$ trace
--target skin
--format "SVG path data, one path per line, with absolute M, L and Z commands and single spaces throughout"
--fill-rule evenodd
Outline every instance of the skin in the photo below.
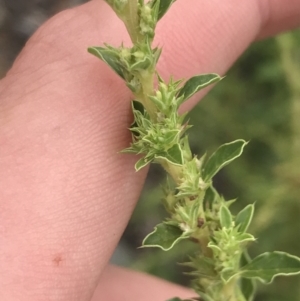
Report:
M 108 266 L 108 261 L 133 211 L 145 178 L 146 170 L 136 174 L 133 167 L 137 157 L 117 153 L 129 144 L 130 136 L 127 129 L 131 121 L 130 106 L 130 93 L 122 81 L 104 64 L 85 52 L 88 46 L 106 43 L 118 46 L 123 40 L 128 45 L 128 37 L 122 24 L 103 1 L 94 0 L 86 4 L 59 14 L 42 26 L 29 41 L 4 79 L 0 83 L 0 295 L 2 301 L 93 301 L 103 300 L 120 301 L 139 300 L 146 301 L 163 300 L 175 296 L 188 297 L 192 295 L 187 289 L 135 272 Z M 172 74 L 177 78 L 208 72 L 223 74 L 239 56 L 254 40 L 264 38 L 300 25 L 300 0 L 254 0 L 250 1 L 230 0 L 178 0 L 158 26 L 156 43 L 165 48 L 158 68 L 165 78 Z M 190 109 L 197 100 L 193 98 L 183 109 Z

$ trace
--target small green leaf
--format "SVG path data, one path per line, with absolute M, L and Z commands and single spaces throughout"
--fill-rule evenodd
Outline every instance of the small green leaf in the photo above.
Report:
M 221 271 L 221 277 L 224 283 L 227 284 L 233 277 L 237 275 L 237 274 L 234 270 L 233 268 L 226 268 Z
M 220 221 L 221 227 L 224 227 L 228 229 L 232 227 L 232 217 L 231 213 L 227 207 L 223 205 L 222 205 L 220 209 Z
M 256 280 L 254 279 L 241 278 L 241 289 L 243 294 L 246 299 L 246 301 L 253 301 L 255 295 L 256 289 Z M 241 265 L 243 266 L 251 262 L 251 260 L 252 260 L 247 251 L 248 250 L 245 250 L 242 255 L 241 258 Z
M 176 164 L 181 165 L 183 164 L 182 151 L 179 145 L 180 144 L 174 144 L 167 152 L 166 159 Z
M 133 113 L 136 112 L 140 112 L 142 116 L 144 116 L 145 110 L 145 109 L 142 103 L 138 101 L 134 100 L 133 100 L 131 104 Z M 136 121 L 135 119 L 130 126 L 130 128 L 133 128 L 138 126 L 137 122 Z
M 241 266 L 245 266 L 245 265 L 250 263 L 252 260 L 252 259 L 249 254 L 247 250 L 244 250 L 241 257 L 240 264 Z
M 151 65 L 151 61 L 149 57 L 146 56 L 142 59 L 144 60 L 139 60 L 135 63 L 129 66 L 130 73 L 131 72 L 138 70 L 145 70 Z
M 211 208 L 212 210 L 213 205 L 219 198 L 218 192 L 216 190 L 211 184 L 210 187 L 206 190 L 204 199 L 206 207 L 208 204 L 209 208 Z
M 210 241 L 208 244 L 208 247 L 212 249 L 216 254 L 220 254 L 222 252 L 221 248 L 214 243 L 215 242 Z
M 119 152 L 122 153 L 129 154 L 136 153 L 134 154 L 138 153 L 138 150 L 131 146 L 129 147 L 124 149 Z
M 137 111 L 142 112 L 140 113 L 144 115 L 145 111 L 145 109 L 142 103 L 138 101 L 134 100 L 132 102 L 132 109 L 133 111 Z
M 196 275 L 198 276 L 200 275 L 206 277 L 214 277 L 216 276 L 215 263 L 213 259 L 211 258 L 206 257 L 202 255 L 198 254 L 198 255 L 194 257 L 190 257 L 190 261 L 188 262 L 180 263 L 180 265 L 187 267 L 189 267 L 195 270 L 188 274 L 192 275 Z
M 256 289 L 256 284 L 255 280 L 251 279 L 243 278 L 241 280 L 241 290 L 246 300 L 247 301 L 253 301 L 255 295 Z
M 166 151 L 166 153 L 156 156 L 157 159 L 164 159 L 174 164 L 178 165 L 182 165 L 183 163 L 183 158 L 182 151 L 179 144 L 174 144 L 171 148 Z
M 119 62 L 119 55 L 115 52 L 109 49 L 101 47 L 89 47 L 88 50 L 88 52 L 94 55 L 99 58 L 110 66 L 121 78 L 125 79 L 124 70 L 120 63 Z
M 142 247 L 156 247 L 160 248 L 165 251 L 167 251 L 173 248 L 175 244 L 176 244 L 181 240 L 186 238 L 188 237 L 183 234 L 182 230 L 175 226 L 162 223 L 156 226 L 153 232 L 152 232 L 146 236 L 142 243 Z
M 131 104 L 132 106 L 132 110 L 134 115 L 134 119 L 129 128 L 133 135 L 137 137 L 140 136 L 139 125 L 141 124 L 145 125 L 145 124 L 147 121 L 147 114 L 145 109 L 142 103 L 138 101 L 133 100 Z M 150 123 L 150 121 L 147 122 Z M 145 128 L 145 126 L 142 127 Z
M 193 96 L 196 93 L 202 89 L 213 83 L 220 81 L 222 78 L 217 74 L 200 74 L 202 75 L 195 76 L 189 79 L 179 91 L 177 95 L 178 98 L 182 96 L 183 96 L 181 103 Z
M 138 171 L 144 167 L 148 164 L 150 163 L 150 161 L 145 159 L 146 158 L 141 158 L 140 161 L 139 159 L 135 165 L 135 170 Z
M 235 219 L 235 223 L 238 228 L 239 226 L 239 231 L 242 232 L 246 232 L 252 220 L 254 212 L 254 205 L 252 204 L 249 205 L 244 208 L 244 209 L 239 212 Z
M 300 258 L 283 252 L 274 251 L 276 252 L 268 252 L 260 255 L 255 258 L 249 263 L 241 268 L 241 276 L 247 278 L 251 278 L 258 279 L 263 282 L 267 283 L 271 283 L 275 277 L 280 276 L 287 276 L 300 274 Z
M 159 21 L 161 19 L 171 6 L 176 0 L 153 0 L 151 4 L 152 4 L 152 8 L 153 7 L 159 6 L 158 7 L 157 21 Z
M 248 233 L 239 233 L 236 238 L 240 243 L 250 242 L 251 241 L 255 241 L 255 237 L 252 234 Z
M 227 165 L 242 154 L 244 148 L 247 143 L 247 142 L 241 139 L 238 140 L 224 144 L 218 148 L 216 152 L 212 154 L 212 156 L 203 164 L 202 175 L 204 181 L 208 181 L 222 168 Z

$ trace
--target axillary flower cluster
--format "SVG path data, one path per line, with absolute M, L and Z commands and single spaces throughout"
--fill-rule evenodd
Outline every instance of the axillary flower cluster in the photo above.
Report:
M 189 239 L 199 244 L 199 252 L 190 257 L 189 262 L 182 263 L 192 269 L 193 287 L 198 296 L 189 300 L 220 301 L 250 301 L 254 299 L 256 279 L 269 284 L 277 275 L 291 275 L 300 273 L 300 258 L 281 252 L 264 253 L 253 259 L 247 254 L 247 245 L 256 239 L 247 230 L 254 214 L 254 205 L 248 205 L 236 215 L 232 214 L 229 207 L 235 200 L 227 201 L 214 189 L 212 179 L 219 170 L 241 155 L 247 142 L 243 140 L 238 140 L 222 145 L 210 156 L 198 157 L 192 154 L 186 132 L 189 128 L 185 114 L 179 115 L 178 110 L 180 105 L 202 89 L 223 79 L 215 73 L 198 75 L 186 80 L 175 80 L 171 77 L 166 83 L 155 69 L 161 53 L 161 48 L 152 48 L 156 24 L 176 0 L 105 0 L 125 24 L 133 45 L 129 48 L 122 45 L 117 48 L 107 45 L 100 47 L 90 47 L 88 51 L 109 65 L 124 81 L 133 94 L 132 108 L 134 120 L 130 128 L 132 135 L 132 144 L 122 152 L 142 155 L 135 165 L 136 172 L 150 163 L 160 163 L 168 174 L 169 179 L 164 189 L 165 195 L 163 202 L 170 217 L 156 226 L 153 232 L 148 235 L 142 243 L 142 247 L 157 247 L 165 251 L 170 250 L 176 243 Z M 177 297 L 168 301 L 181 301 Z

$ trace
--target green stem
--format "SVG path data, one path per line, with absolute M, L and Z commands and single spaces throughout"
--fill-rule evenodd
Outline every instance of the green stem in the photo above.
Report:
M 137 0 L 128 0 L 128 3 L 125 8 L 123 12 L 119 16 L 122 21 L 123 21 L 129 34 L 133 44 L 135 44 L 144 38 L 142 36 L 140 33 L 139 28 L 138 4 Z
M 154 70 L 144 70 L 144 71 L 140 73 L 139 79 L 142 87 L 140 92 L 137 94 L 135 94 L 136 99 L 142 102 L 147 112 L 150 116 L 153 122 L 154 121 L 155 122 L 157 118 L 157 109 L 154 104 L 149 98 L 150 95 L 154 95 L 155 92 L 154 87 L 154 79 L 155 75 Z
M 230 301 L 247 301 L 241 292 L 238 284 L 239 278 L 233 278 L 229 283 L 225 284 L 221 292 L 221 293 L 223 300 Z
M 182 166 L 180 166 L 170 163 L 166 161 L 162 161 L 161 164 L 162 166 L 166 171 L 172 178 L 177 185 L 179 185 L 181 181 L 180 177 L 182 173 Z

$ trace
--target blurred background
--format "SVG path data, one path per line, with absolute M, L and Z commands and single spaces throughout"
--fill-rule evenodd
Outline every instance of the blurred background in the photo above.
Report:
M 228 72 L 226 78 L 213 89 L 190 114 L 190 123 L 194 127 L 188 132 L 194 153 L 202 155 L 205 151 L 212 152 L 221 144 L 238 138 L 242 138 L 250 141 L 242 157 L 221 171 L 215 179 L 215 187 L 228 199 L 239 198 L 232 208 L 237 211 L 249 203 L 256 203 L 256 215 L 251 229 L 258 239 L 251 247 L 250 253 L 254 256 L 262 252 L 276 250 L 286 251 L 300 257 L 300 30 L 253 44 L 248 50 Z M 192 243 L 186 246 L 182 244 L 168 253 L 154 249 L 138 249 L 142 240 L 166 215 L 160 203 L 161 195 L 160 184 L 165 181 L 164 172 L 157 166 L 152 166 L 140 200 L 131 220 L 112 259 L 115 263 L 151 273 L 181 284 L 188 284 L 190 280 L 187 276 L 183 276 L 184 269 L 175 263 L 184 261 L 194 247 Z M 85 2 L 80 0 L 0 0 L 0 78 L 4 76 L 27 40 L 42 23 L 60 10 Z M 300 276 L 288 278 L 278 277 L 274 285 L 260 286 L 255 301 L 300 301 Z

